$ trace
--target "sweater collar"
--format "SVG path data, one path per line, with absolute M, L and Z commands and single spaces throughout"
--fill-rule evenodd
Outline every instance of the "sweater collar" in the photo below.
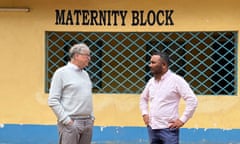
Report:
M 71 63 L 72 62 L 68 62 L 68 64 L 67 65 L 71 68 L 77 71 L 81 71 L 81 69 L 77 66 L 76 65 Z

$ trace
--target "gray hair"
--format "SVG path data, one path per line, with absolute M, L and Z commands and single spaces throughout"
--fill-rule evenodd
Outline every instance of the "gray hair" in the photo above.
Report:
M 80 54 L 83 49 L 85 50 L 89 50 L 90 51 L 88 46 L 87 45 L 83 43 L 78 43 L 80 44 L 76 44 L 71 47 L 69 51 L 69 55 L 71 59 L 77 52 L 79 55 L 79 52 Z

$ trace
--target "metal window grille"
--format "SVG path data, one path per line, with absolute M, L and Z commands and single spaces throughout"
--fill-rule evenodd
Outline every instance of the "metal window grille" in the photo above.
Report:
M 148 66 L 151 54 L 154 50 L 164 51 L 168 53 L 171 59 L 170 69 L 184 77 L 193 89 L 196 94 L 203 95 L 236 95 L 237 91 L 237 32 L 232 31 L 220 32 L 60 32 L 48 31 L 46 34 L 46 93 L 49 90 L 51 78 L 56 69 L 66 64 L 69 60 L 67 52 L 72 45 L 81 42 L 85 42 L 91 49 L 91 64 L 86 68 L 93 82 L 93 93 L 140 93 L 143 89 L 147 81 L 151 76 Z

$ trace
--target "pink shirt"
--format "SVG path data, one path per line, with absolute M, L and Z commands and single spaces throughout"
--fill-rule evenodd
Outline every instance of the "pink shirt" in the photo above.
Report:
M 170 120 L 175 120 L 179 118 L 182 122 L 186 123 L 192 116 L 196 108 L 198 103 L 197 98 L 191 89 L 189 85 L 183 78 L 168 70 L 163 76 L 162 75 L 160 82 L 156 81 L 154 77 L 150 79 L 146 86 L 141 95 L 140 102 L 140 107 L 142 114 L 142 115 L 147 114 L 149 114 L 150 121 L 149 125 L 153 128 L 151 129 L 157 129 L 168 128 Z M 185 109 L 182 115 L 179 117 L 178 109 L 180 100 L 182 98 L 183 98 L 186 104 Z

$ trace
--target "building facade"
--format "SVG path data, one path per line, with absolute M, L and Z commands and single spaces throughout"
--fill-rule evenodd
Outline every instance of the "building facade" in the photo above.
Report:
M 239 35 L 240 25 L 238 1 L 234 0 L 226 1 L 222 0 L 202 1 L 179 0 L 163 1 L 124 1 L 107 0 L 101 1 L 93 0 L 87 1 L 67 0 L 40 1 L 34 0 L 30 1 L 26 0 L 0 0 L 0 37 L 1 51 L 0 100 L 0 143 L 25 144 L 30 143 L 57 143 L 57 137 L 56 119 L 47 104 L 49 84 L 54 71 L 68 61 L 67 51 L 74 43 L 83 42 L 88 44 L 92 52 L 92 62 L 86 70 L 90 73 L 94 85 L 93 89 L 94 95 L 94 110 L 96 118 L 94 130 L 93 143 L 148 143 L 147 132 L 143 122 L 139 108 L 139 97 L 147 80 L 151 77 L 148 67 L 150 53 L 155 50 L 167 51 L 172 58 L 171 69 L 186 79 L 190 84 L 199 99 L 199 105 L 193 118 L 181 129 L 181 144 L 212 144 L 239 143 L 240 123 L 240 100 L 238 75 L 239 71 Z M 180 106 L 180 112 L 184 107 L 184 101 Z

